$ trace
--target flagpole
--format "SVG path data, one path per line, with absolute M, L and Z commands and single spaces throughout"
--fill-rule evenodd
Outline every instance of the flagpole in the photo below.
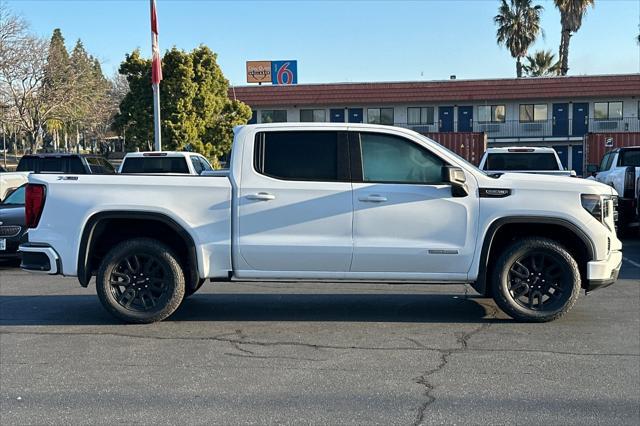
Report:
M 153 98 L 154 120 L 154 151 L 162 151 L 161 140 L 160 114 L 160 90 L 159 83 L 157 83 L 152 85 L 153 89 Z
M 154 121 L 154 151 L 162 151 L 161 139 L 160 112 L 160 89 L 159 84 L 162 79 L 161 64 L 158 41 L 157 15 L 156 12 L 155 0 L 150 0 L 151 28 L 152 58 L 152 79 L 153 99 Z

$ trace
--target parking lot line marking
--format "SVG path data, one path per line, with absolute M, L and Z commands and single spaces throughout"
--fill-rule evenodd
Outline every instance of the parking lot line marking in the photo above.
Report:
M 633 261 L 625 257 L 623 257 L 623 260 L 631 264 L 636 267 L 640 268 L 640 263 Z

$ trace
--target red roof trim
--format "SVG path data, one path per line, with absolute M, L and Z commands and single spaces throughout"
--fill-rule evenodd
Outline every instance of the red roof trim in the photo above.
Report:
M 337 105 L 437 102 L 492 101 L 524 99 L 537 99 L 607 97 L 621 97 L 640 96 L 640 74 L 622 75 L 558 77 L 484 80 L 457 80 L 422 82 L 347 83 L 298 85 L 292 86 L 247 86 L 235 87 L 235 97 L 253 107 L 272 106 Z

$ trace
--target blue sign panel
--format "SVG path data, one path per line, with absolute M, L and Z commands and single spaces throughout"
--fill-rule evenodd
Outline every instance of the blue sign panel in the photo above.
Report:
M 272 84 L 277 85 L 297 84 L 297 61 L 293 60 L 287 61 L 271 61 L 271 72 Z

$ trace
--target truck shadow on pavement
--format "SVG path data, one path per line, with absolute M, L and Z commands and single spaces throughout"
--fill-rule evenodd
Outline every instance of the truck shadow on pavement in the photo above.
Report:
M 184 301 L 180 308 L 164 322 L 215 321 L 306 322 L 387 322 L 410 323 L 483 323 L 506 320 L 492 318 L 496 308 L 493 301 L 479 297 L 468 297 L 450 294 L 265 294 L 228 293 L 220 294 L 204 293 L 194 295 Z M 67 295 L 11 296 L 0 296 L 0 326 L 97 325 L 122 324 L 104 310 L 95 295 Z

